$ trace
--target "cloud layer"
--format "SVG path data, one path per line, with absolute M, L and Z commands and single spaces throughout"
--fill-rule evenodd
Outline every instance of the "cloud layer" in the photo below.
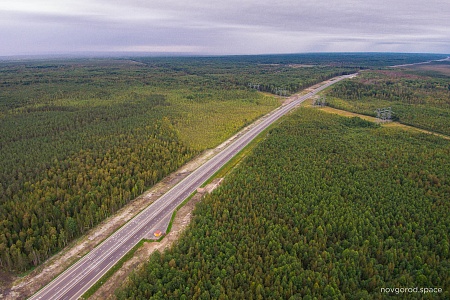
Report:
M 209 54 L 241 54 L 352 51 L 377 51 L 450 53 L 450 22 L 448 18 L 450 2 L 445 0 L 394 0 L 344 0 L 324 1 L 304 0 L 275 2 L 266 0 L 230 0 L 226 1 L 208 0 L 193 0 L 188 2 L 169 0 L 144 1 L 140 0 L 20 0 L 3 0 L 0 4 L 0 55 L 75 53 L 80 52 L 163 52 Z

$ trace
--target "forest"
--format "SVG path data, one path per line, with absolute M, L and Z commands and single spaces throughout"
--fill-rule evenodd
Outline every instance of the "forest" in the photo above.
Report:
M 125 58 L 121 59 L 92 59 L 13 61 L 0 62 L 0 269 L 17 274 L 35 267 L 114 213 L 148 188 L 204 150 L 216 146 L 244 126 L 280 105 L 281 98 L 274 95 L 275 88 L 289 89 L 291 93 L 331 77 L 356 71 L 356 67 L 349 65 L 318 65 L 310 67 L 293 67 L 287 60 L 283 64 L 265 59 L 265 63 L 237 58 Z M 259 82 L 266 86 L 264 94 L 248 86 L 248 82 Z
M 116 293 L 117 299 L 384 299 L 394 296 L 404 299 L 448 299 L 450 295 L 450 254 L 449 250 L 450 202 L 450 141 L 427 134 L 386 127 L 360 119 L 331 115 L 313 108 L 301 108 L 271 128 L 266 137 L 225 180 L 221 187 L 197 205 L 192 222 L 176 245 L 162 253 L 156 252 L 143 267 L 135 271 Z M 443 289 L 440 294 L 384 294 L 379 291 L 384 287 L 430 287 Z
M 387 69 L 372 71 L 364 71 L 358 76 L 351 80 L 340 83 L 332 87 L 327 94 L 327 102 L 329 106 L 376 117 L 375 109 L 391 107 L 394 114 L 394 120 L 413 126 L 439 133 L 450 135 L 450 76 L 440 72 L 425 72 L 419 69 L 410 68 L 402 69 Z M 436 62 L 435 66 L 446 66 L 450 71 L 450 64 Z

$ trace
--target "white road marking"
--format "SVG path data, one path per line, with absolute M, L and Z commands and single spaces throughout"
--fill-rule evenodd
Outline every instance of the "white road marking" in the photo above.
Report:
M 159 217 L 158 222 L 162 218 L 161 213 L 165 217 L 172 213 L 171 208 L 175 208 L 191 194 L 213 174 L 263 130 L 286 113 L 311 96 L 339 80 L 335 80 L 318 88 L 314 91 L 300 97 L 288 104 L 276 109 L 258 121 L 256 125 L 240 136 L 228 146 L 194 171 L 140 213 L 130 222 L 118 230 L 87 255 L 80 260 L 33 296 L 29 299 L 58 299 L 62 297 L 75 300 L 94 284 L 116 262 L 135 245 L 137 241 L 144 237 L 148 233 L 145 229 L 140 237 L 134 235 L 138 232 L 142 232 L 142 228 L 148 228 L 151 224 L 155 224 L 154 219 Z M 114 262 L 108 263 L 104 268 L 100 265 L 108 258 L 114 258 Z M 73 291 L 77 284 L 86 282 L 84 286 Z M 118 257 L 115 253 L 120 247 L 121 251 Z M 76 276 L 79 280 L 70 280 L 71 276 Z M 111 241 L 118 241 L 110 246 Z M 342 76 L 341 80 L 350 76 Z M 147 220 L 144 224 L 139 220 Z

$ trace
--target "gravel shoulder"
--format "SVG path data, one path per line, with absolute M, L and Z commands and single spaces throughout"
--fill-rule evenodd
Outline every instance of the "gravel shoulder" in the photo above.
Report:
M 116 213 L 91 230 L 84 236 L 71 243 L 65 248 L 38 267 L 22 277 L 10 278 L 5 279 L 6 284 L 0 290 L 0 299 L 25 299 L 32 295 L 75 262 L 94 248 L 111 234 L 122 226 L 143 209 L 152 203 L 172 187 L 215 154 L 218 150 L 214 149 L 205 151 L 178 170 L 165 178 L 143 194 L 132 201 Z
M 23 277 L 16 277 L 12 278 L 4 274 L 0 274 L 2 277 L 2 287 L 0 287 L 0 299 L 25 299 L 31 296 L 74 263 L 80 258 L 88 253 L 110 235 L 122 226 L 143 209 L 152 203 L 197 168 L 213 156 L 225 148 L 236 139 L 262 120 L 258 119 L 215 148 L 206 150 L 185 165 L 162 180 L 143 194 L 132 201 L 113 215 L 91 230 L 85 235 L 76 240 L 35 269 L 31 271 Z M 134 269 L 136 263 L 145 261 L 150 253 L 154 251 L 168 246 L 177 238 L 186 218 L 190 218 L 190 213 L 199 199 L 194 197 L 183 208 L 178 211 L 176 220 L 172 227 L 172 231 L 159 243 L 152 242 L 146 243 L 136 252 L 135 257 L 124 264 L 117 274 L 128 274 L 126 270 L 130 265 L 132 266 L 130 270 Z M 115 275 L 108 280 L 113 282 L 110 286 L 116 286 Z M 91 297 L 94 299 L 105 299 L 106 292 L 99 298 Z M 102 292 L 102 288 L 97 292 Z M 185 208 L 189 211 L 184 212 Z M 202 197 L 200 193 L 198 197 Z
M 177 212 L 172 225 L 171 231 L 159 242 L 145 242 L 135 253 L 133 257 L 124 263 L 122 267 L 109 278 L 107 282 L 102 285 L 89 299 L 95 300 L 116 299 L 114 292 L 116 289 L 126 282 L 127 278 L 133 271 L 137 269 L 148 260 L 148 258 L 153 252 L 158 251 L 162 252 L 174 244 L 191 221 L 192 212 L 196 205 L 202 198 L 203 194 L 197 193 L 181 208 Z

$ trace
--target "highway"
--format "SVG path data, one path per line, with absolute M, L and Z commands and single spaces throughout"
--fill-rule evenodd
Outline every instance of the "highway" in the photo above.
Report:
M 406 64 L 396 65 L 390 66 L 388 66 L 392 68 L 405 67 L 417 65 L 428 64 L 434 62 L 441 62 L 450 61 L 450 56 L 447 56 L 449 57 L 443 59 L 437 60 L 433 60 L 422 62 Z
M 161 220 L 169 214 L 172 214 L 176 207 L 181 203 L 217 171 L 267 127 L 307 99 L 331 85 L 342 80 L 356 75 L 352 74 L 338 77 L 303 96 L 296 96 L 295 100 L 286 105 L 280 107 L 263 117 L 259 123 L 238 138 L 231 144 L 201 166 L 136 216 L 94 249 L 30 298 L 34 300 L 41 299 L 78 299 L 98 280 L 144 237 L 151 234 L 150 230 Z

